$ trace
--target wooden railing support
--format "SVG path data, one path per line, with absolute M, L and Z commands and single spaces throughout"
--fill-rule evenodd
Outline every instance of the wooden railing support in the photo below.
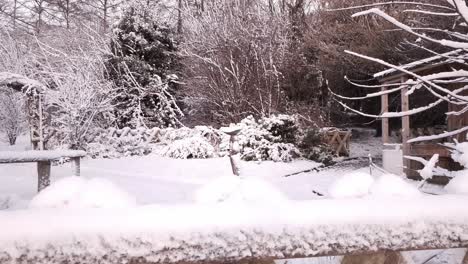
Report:
M 49 161 L 41 161 L 37 162 L 38 182 L 38 192 L 50 185 L 50 180 L 51 162 Z
M 400 252 L 390 251 L 383 251 L 385 252 L 380 252 L 372 254 L 358 255 L 345 255 L 342 260 L 341 264 L 410 264 L 404 258 Z

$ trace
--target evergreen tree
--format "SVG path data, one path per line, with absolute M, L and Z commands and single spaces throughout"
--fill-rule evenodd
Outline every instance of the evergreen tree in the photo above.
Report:
M 108 62 L 110 78 L 121 88 L 117 101 L 117 123 L 118 127 L 129 126 L 157 126 L 161 127 L 176 126 L 181 123 L 177 120 L 182 114 L 173 95 L 178 85 L 173 81 L 177 80 L 176 72 L 179 67 L 179 59 L 177 53 L 177 46 L 172 29 L 163 23 L 158 23 L 157 17 L 151 13 L 152 8 L 145 4 L 137 1 L 128 6 L 125 10 L 122 18 L 113 30 L 113 38 L 111 43 L 112 55 Z

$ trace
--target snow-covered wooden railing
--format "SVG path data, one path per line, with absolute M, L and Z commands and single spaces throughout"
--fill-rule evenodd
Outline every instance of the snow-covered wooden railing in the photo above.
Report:
M 387 250 L 393 251 L 468 247 L 468 196 L 425 196 L 409 198 L 372 198 L 337 200 L 320 200 L 266 204 L 246 203 L 242 204 L 230 203 L 183 205 L 150 205 L 133 208 L 111 209 L 32 209 L 21 211 L 0 211 L 0 263 L 204 263 L 218 263 L 248 260 L 261 260 L 304 257 L 369 253 Z
M 73 164 L 73 174 L 79 177 L 80 171 L 80 159 L 85 156 L 87 152 L 75 150 L 61 150 L 57 151 L 49 150 L 32 150 L 30 151 L 0 151 L 0 164 L 11 163 L 30 163 L 35 162 L 37 163 L 38 181 L 38 191 L 40 191 L 46 187 L 50 185 L 50 178 L 51 162 L 57 160 L 64 158 L 70 158 Z

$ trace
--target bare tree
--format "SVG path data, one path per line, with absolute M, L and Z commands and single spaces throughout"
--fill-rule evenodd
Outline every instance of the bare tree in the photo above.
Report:
M 186 100 L 196 109 L 204 111 L 211 116 L 212 121 L 223 122 L 238 121 L 247 115 L 266 116 L 284 110 L 286 103 L 286 99 L 281 88 L 281 81 L 282 75 L 280 71 L 281 64 L 287 56 L 288 50 L 288 20 L 285 16 L 279 15 L 270 16 L 267 4 L 249 1 L 214 1 L 206 4 L 204 14 L 186 16 L 186 26 L 184 30 L 184 52 L 186 56 L 187 93 L 191 99 Z

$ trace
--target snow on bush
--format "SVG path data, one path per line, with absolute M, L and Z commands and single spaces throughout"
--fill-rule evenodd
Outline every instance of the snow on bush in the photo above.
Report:
M 166 146 L 160 151 L 161 155 L 174 158 L 186 159 L 191 158 L 210 158 L 216 156 L 216 150 L 221 140 L 221 133 L 215 129 L 205 126 L 197 126 L 193 129 L 185 127 L 177 129 L 171 128 L 165 129 L 161 131 L 160 142 Z
M 296 135 L 299 131 L 297 119 L 293 116 L 285 115 L 279 115 L 257 120 L 254 117 L 250 116 L 242 120 L 240 123 L 230 125 L 241 128 L 240 132 L 236 137 L 242 159 L 247 160 L 254 160 L 259 161 L 268 160 L 288 162 L 301 156 L 301 152 L 296 146 Z M 226 154 L 229 149 L 229 136 L 224 136 L 221 145 L 221 154 Z
M 421 195 L 421 192 L 417 188 L 406 181 L 402 178 L 396 175 L 392 174 L 384 174 L 379 177 L 372 185 L 370 189 L 370 194 L 377 196 L 393 196 L 412 197 Z
M 164 148 L 161 153 L 162 155 L 167 157 L 183 159 L 198 158 L 210 158 L 215 156 L 214 147 L 205 139 L 201 137 L 194 136 L 188 138 L 176 140 L 169 145 Z
M 139 156 L 146 155 L 151 153 L 151 147 L 144 139 L 140 134 L 135 136 L 131 135 L 120 137 L 110 137 L 105 134 L 101 134 L 97 140 L 93 143 L 87 144 L 86 149 L 88 155 L 94 158 L 117 158 L 129 156 Z
M 82 177 L 71 176 L 73 177 L 67 177 L 57 181 L 43 190 L 33 198 L 29 205 L 30 208 L 125 208 L 134 206 L 136 203 L 135 199 L 108 180 L 98 178 L 90 179 L 89 180 Z
M 195 201 L 198 203 L 208 203 L 206 204 L 214 203 L 225 202 L 238 203 L 236 202 L 245 203 L 245 202 L 252 203 L 258 203 L 277 204 L 287 202 L 288 200 L 285 195 L 267 182 L 260 179 L 249 177 L 242 177 L 230 175 L 231 176 L 222 176 L 216 179 L 197 190 L 195 194 Z
M 339 198 L 362 197 L 368 195 L 374 182 L 373 177 L 369 174 L 361 172 L 353 172 L 344 175 L 336 180 L 329 188 L 328 191 L 329 195 L 334 198 Z

